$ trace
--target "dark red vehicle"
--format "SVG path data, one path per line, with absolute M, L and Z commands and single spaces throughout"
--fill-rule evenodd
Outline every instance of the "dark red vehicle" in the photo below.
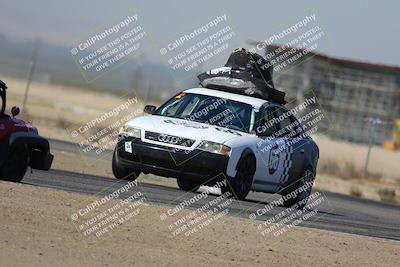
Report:
M 53 160 L 53 156 L 50 152 L 49 142 L 44 138 L 39 136 L 37 129 L 29 122 L 15 118 L 19 113 L 19 107 L 13 107 L 11 111 L 12 116 L 5 114 L 6 102 L 6 91 L 7 87 L 5 83 L 0 80 L 0 95 L 1 99 L 0 120 L 0 179 L 18 182 L 22 180 L 29 165 L 32 169 L 45 170 L 49 170 Z

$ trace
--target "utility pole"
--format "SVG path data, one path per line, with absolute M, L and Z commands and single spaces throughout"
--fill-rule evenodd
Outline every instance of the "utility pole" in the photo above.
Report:
M 28 95 L 29 90 L 33 75 L 36 64 L 37 58 L 37 53 L 39 45 L 39 39 L 36 39 L 34 42 L 33 52 L 32 53 L 29 70 L 27 78 L 27 83 L 24 95 L 23 101 L 22 112 L 26 113 L 26 106 Z
M 364 169 L 364 178 L 367 177 L 368 172 L 368 168 L 370 156 L 371 151 L 374 139 L 373 137 L 375 125 L 374 120 L 371 118 L 367 118 L 367 122 L 368 120 L 370 122 L 369 129 L 369 145 L 367 154 Z
M 149 102 L 149 100 L 151 88 L 150 82 L 147 87 L 147 89 L 145 93 L 144 101 L 144 105 L 147 105 Z
M 364 170 L 364 178 L 367 177 L 368 173 L 368 168 L 372 147 L 374 143 L 375 139 L 375 129 L 376 125 L 390 124 L 390 122 L 386 122 L 376 118 L 366 118 L 365 120 L 369 122 L 370 123 L 369 132 L 369 145 L 365 163 Z

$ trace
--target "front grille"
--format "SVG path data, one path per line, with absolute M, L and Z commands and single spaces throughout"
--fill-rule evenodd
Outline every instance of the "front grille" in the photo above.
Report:
M 191 147 L 195 142 L 195 140 L 190 139 L 166 134 L 153 132 L 149 131 L 145 131 L 145 139 L 159 142 L 164 143 L 182 146 L 187 147 Z

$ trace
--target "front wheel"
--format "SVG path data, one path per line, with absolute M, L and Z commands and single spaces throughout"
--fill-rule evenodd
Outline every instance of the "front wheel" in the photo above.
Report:
M 244 200 L 248 194 L 251 188 L 256 167 L 256 162 L 252 156 L 245 156 L 240 162 L 237 167 L 237 172 L 234 178 L 227 177 L 227 182 L 226 186 L 222 187 L 221 190 L 222 194 L 228 193 L 232 194 L 229 196 L 239 200 Z
M 132 181 L 136 180 L 139 175 L 140 175 L 140 171 L 135 170 L 128 168 L 123 167 L 118 165 L 116 159 L 116 151 L 114 151 L 112 161 L 112 170 L 114 177 L 118 179 Z
M 26 172 L 28 166 L 29 156 L 27 148 L 24 146 L 16 146 L 11 152 L 8 156 L 2 167 L 0 171 L 0 176 L 3 180 L 15 182 L 20 182 L 23 178 Z
M 284 207 L 292 207 L 292 206 L 297 204 L 297 208 L 299 209 L 303 209 L 306 205 L 311 192 L 315 177 L 315 173 L 313 171 L 310 167 L 305 170 L 300 179 L 296 182 L 294 187 L 292 191 L 284 196 L 286 199 L 283 204 Z
M 177 178 L 177 183 L 179 188 L 186 191 L 193 191 L 193 192 L 198 190 L 200 186 L 199 184 L 193 181 L 187 180 L 188 179 Z

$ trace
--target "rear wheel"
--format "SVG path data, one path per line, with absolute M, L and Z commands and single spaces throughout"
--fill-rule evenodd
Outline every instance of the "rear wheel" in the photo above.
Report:
M 237 173 L 233 179 L 228 176 L 228 182 L 225 186 L 221 188 L 222 194 L 229 192 L 232 193 L 230 197 L 234 197 L 236 199 L 240 200 L 244 200 L 248 194 L 252 186 L 253 178 L 256 168 L 256 164 L 254 158 L 251 156 L 247 156 L 242 159 L 237 167 Z
M 189 180 L 180 178 L 177 178 L 177 183 L 179 188 L 186 191 L 197 191 L 199 189 L 200 185 L 194 181 Z
M 315 174 L 312 169 L 311 167 L 310 167 L 305 170 L 300 179 L 296 182 L 295 186 L 293 186 L 293 190 L 288 194 L 285 195 L 287 196 L 292 195 L 292 192 L 294 197 L 291 197 L 285 201 L 284 201 L 283 205 L 286 207 L 292 207 L 292 206 L 297 204 L 297 208 L 300 209 L 304 209 L 307 203 L 309 197 L 311 193 L 313 183 L 315 178 Z
M 113 174 L 115 178 L 120 179 L 131 181 L 135 181 L 140 174 L 140 171 L 131 169 L 130 168 L 126 168 L 118 165 L 116 161 L 116 151 L 114 151 L 113 155 L 112 164 L 112 168 Z
M 29 156 L 27 148 L 23 145 L 18 145 L 20 146 L 15 147 L 8 156 L 2 167 L 0 171 L 0 175 L 4 180 L 16 182 L 20 182 L 23 178 L 26 172 L 28 166 Z

